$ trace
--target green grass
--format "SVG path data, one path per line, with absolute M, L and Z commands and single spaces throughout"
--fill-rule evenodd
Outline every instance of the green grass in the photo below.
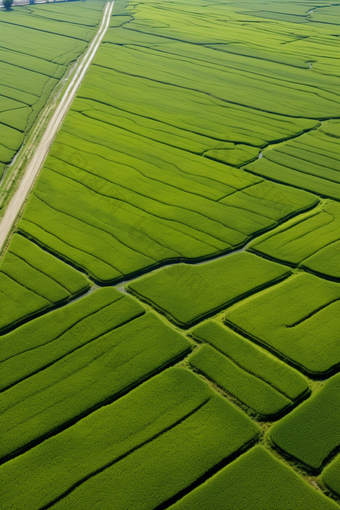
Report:
M 340 479 L 339 475 L 340 465 L 340 454 L 323 470 L 321 477 L 322 482 L 337 495 L 340 496 Z
M 333 451 L 340 446 L 340 435 L 339 431 L 340 411 L 339 401 L 340 379 L 339 374 L 327 381 L 321 389 L 311 398 L 271 428 L 269 434 L 270 438 L 276 447 L 298 460 L 313 470 L 320 470 L 327 458 Z
M 235 397 L 253 411 L 262 420 L 269 420 L 275 418 L 281 413 L 285 411 L 292 405 L 292 401 L 265 382 L 244 370 L 228 358 L 208 345 L 203 345 L 200 349 L 189 356 L 188 361 L 192 367 L 214 382 L 229 394 Z
M 51 312 L 24 325 L 5 335 L 0 338 L 2 374 L 0 386 L 1 390 L 5 389 L 36 373 L 86 344 L 143 314 L 145 310 L 139 303 L 111 288 L 104 288 L 96 291 L 75 302 Z
M 81 274 L 63 262 L 57 259 L 20 235 L 14 235 L 0 266 L 0 277 L 2 281 L 1 292 L 4 303 L 1 310 L 0 321 L 0 330 L 8 329 L 26 319 L 30 316 L 69 299 L 73 296 L 86 291 L 89 287 L 89 281 Z
M 261 446 L 256 446 L 210 479 L 205 483 L 186 496 L 182 500 L 170 507 L 171 510 L 211 510 L 213 504 L 214 510 L 223 510 L 227 508 L 238 510 L 286 510 L 290 509 L 309 510 L 336 510 L 338 505 L 313 488 L 292 469 L 275 458 Z
M 145 509 L 155 508 L 188 487 L 215 466 L 240 450 L 248 443 L 255 439 L 259 432 L 258 427 L 221 397 L 216 396 L 177 425 L 97 475 L 78 487 L 69 495 L 54 505 L 54 509 L 100 509 L 107 505 L 111 510 Z
M 324 275 L 336 279 L 340 279 L 340 272 L 338 263 L 340 234 L 339 235 L 340 223 L 340 205 L 334 201 L 326 201 L 322 206 L 317 209 L 311 214 L 305 216 L 298 220 L 292 220 L 272 233 L 267 234 L 252 242 L 249 249 L 253 252 L 263 254 L 268 257 L 287 263 L 304 268 L 322 276 Z
M 210 320 L 198 326 L 191 331 L 194 338 L 207 343 L 229 358 L 236 364 L 243 369 L 267 383 L 291 400 L 296 400 L 304 394 L 309 391 L 308 381 L 299 372 L 272 355 L 267 351 L 246 339 L 230 329 L 212 320 Z
M 287 268 L 246 253 L 232 255 L 201 265 L 179 265 L 168 267 L 146 276 L 129 284 L 128 289 L 143 300 L 147 301 L 167 315 L 171 320 L 182 327 L 188 328 L 196 322 L 230 305 L 237 300 L 289 275 Z
M 3 459 L 36 442 L 87 414 L 92 410 L 121 396 L 121 394 L 191 350 L 190 342 L 159 319 L 153 314 L 149 313 L 82 346 L 45 369 L 40 371 L 5 391 L 1 399 L 1 435 L 2 439 L 1 458 Z
M 340 285 L 308 274 L 297 274 L 271 288 L 252 296 L 228 310 L 225 315 L 225 321 L 232 328 L 236 328 L 251 338 L 267 347 L 309 375 L 328 375 L 336 370 L 340 362 L 340 356 L 339 341 L 334 332 L 337 328 L 337 319 L 340 301 Z

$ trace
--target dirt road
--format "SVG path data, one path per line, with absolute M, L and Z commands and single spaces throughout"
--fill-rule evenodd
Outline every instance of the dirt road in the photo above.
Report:
M 109 26 L 114 1 L 106 3 L 102 19 L 97 33 L 92 42 L 89 46 L 80 62 L 74 75 L 62 99 L 56 109 L 51 120 L 48 125 L 34 154 L 26 169 L 25 173 L 12 199 L 8 205 L 4 215 L 0 224 L 0 251 L 4 244 L 32 186 L 46 158 L 52 143 L 73 100 L 89 66 L 90 65 Z

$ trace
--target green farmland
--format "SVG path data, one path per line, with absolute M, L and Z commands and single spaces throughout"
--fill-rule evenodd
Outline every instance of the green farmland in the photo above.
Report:
M 116 0 L 111 11 L 103 0 L 82 0 L 18 6 L 0 13 L 0 187 L 21 163 L 16 179 L 19 183 L 27 161 L 34 161 L 35 147 L 45 138 L 47 121 L 66 98 L 68 79 L 81 82 L 74 100 L 68 104 L 56 135 L 47 143 L 48 154 L 4 240 L 0 260 L 0 508 L 8 510 L 340 510 L 340 6 L 327 0 L 144 0 Z M 92 51 L 94 57 L 86 72 L 81 67 Z M 10 211 L 15 198 L 4 205 L 1 213 Z
M 86 3 L 50 6 L 45 5 L 20 7 L 8 12 L 0 11 L 0 178 L 5 168 L 12 160 L 54 89 L 67 70 L 69 65 L 78 58 L 94 35 L 101 16 L 101 11 L 104 4 L 101 0 L 87 0 Z

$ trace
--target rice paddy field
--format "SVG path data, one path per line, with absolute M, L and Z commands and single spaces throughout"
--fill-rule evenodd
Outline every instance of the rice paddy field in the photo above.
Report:
M 340 7 L 325 0 L 162 0 L 116 0 L 107 32 L 56 137 L 37 180 L 2 253 L 0 263 L 0 505 L 3 510 L 334 510 L 340 506 L 340 83 Z M 59 81 L 95 35 L 105 4 L 100 0 L 21 6 L 0 14 L 0 130 L 0 157 L 3 167 L 11 161 Z
M 33 5 L 17 7 L 8 12 L 0 9 L 0 173 L 0 179 L 7 164 L 11 162 L 55 87 L 68 69 L 69 65 L 81 55 L 94 35 L 101 16 L 101 11 L 104 4 L 101 0 L 89 0 L 77 4 L 41 5 L 37 6 Z

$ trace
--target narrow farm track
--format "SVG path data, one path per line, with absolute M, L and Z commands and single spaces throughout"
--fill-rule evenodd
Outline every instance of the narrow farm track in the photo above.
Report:
M 74 75 L 66 91 L 45 131 L 32 159 L 29 164 L 16 192 L 8 206 L 0 224 L 0 251 L 3 246 L 20 211 L 33 184 L 47 156 L 54 139 L 74 99 L 79 88 L 90 65 L 109 26 L 112 10 L 114 5 L 114 1 L 106 3 L 103 15 L 97 34 L 89 46 Z

